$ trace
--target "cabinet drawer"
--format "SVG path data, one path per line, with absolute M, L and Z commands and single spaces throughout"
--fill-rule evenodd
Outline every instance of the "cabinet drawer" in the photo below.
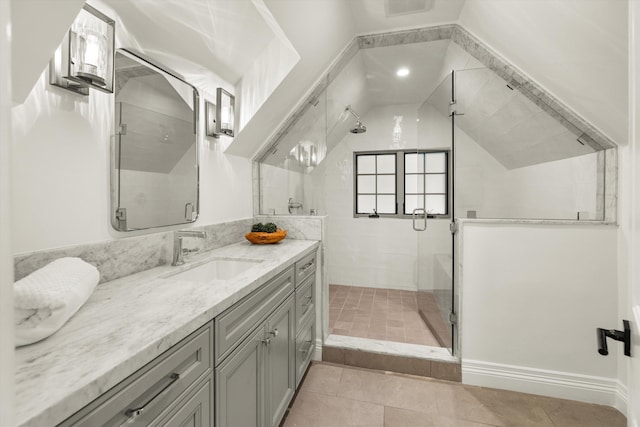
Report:
M 223 313 L 215 319 L 215 365 L 217 366 L 236 346 L 263 319 L 294 290 L 294 271 L 292 267 L 278 276 Z
M 302 323 L 306 321 L 307 316 L 314 312 L 315 276 L 312 275 L 305 280 L 296 290 L 296 330 L 301 331 Z
M 316 251 L 310 254 L 303 258 L 295 264 L 296 274 L 296 285 L 302 284 L 304 280 L 315 272 L 316 268 Z
M 296 339 L 296 386 L 297 388 L 313 356 L 315 348 L 315 320 L 314 316 L 310 316 L 303 326 L 302 330 L 300 330 Z
M 166 408 L 193 391 L 198 380 L 212 373 L 212 356 L 211 351 L 213 329 L 210 322 L 207 325 L 173 347 L 143 368 L 110 390 L 95 401 L 61 424 L 61 426 L 119 426 L 123 424 L 140 425 L 148 425 L 162 413 Z

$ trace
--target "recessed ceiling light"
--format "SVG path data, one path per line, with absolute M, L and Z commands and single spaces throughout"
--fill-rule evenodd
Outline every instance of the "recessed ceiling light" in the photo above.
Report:
M 408 68 L 404 67 L 397 69 L 396 75 L 399 77 L 404 77 L 408 75 L 409 75 L 410 71 Z

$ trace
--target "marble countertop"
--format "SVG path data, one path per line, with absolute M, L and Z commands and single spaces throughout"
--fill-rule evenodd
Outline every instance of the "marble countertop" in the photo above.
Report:
M 276 245 L 252 245 L 247 242 L 234 244 L 190 257 L 185 265 L 178 267 L 162 266 L 99 285 L 89 301 L 56 333 L 43 341 L 16 349 L 16 422 L 20 427 L 52 426 L 61 422 L 200 327 L 281 272 L 289 265 L 315 250 L 320 242 L 314 241 L 286 239 Z M 209 259 L 218 257 L 265 260 L 229 280 L 207 283 L 178 280 L 168 276 L 204 263 Z

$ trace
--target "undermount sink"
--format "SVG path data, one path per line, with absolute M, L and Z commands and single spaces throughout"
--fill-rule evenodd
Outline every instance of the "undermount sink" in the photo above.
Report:
M 184 271 L 166 276 L 175 279 L 180 280 L 204 282 L 209 282 L 215 280 L 228 280 L 257 265 L 264 260 L 244 259 L 237 259 L 217 258 L 200 265 Z

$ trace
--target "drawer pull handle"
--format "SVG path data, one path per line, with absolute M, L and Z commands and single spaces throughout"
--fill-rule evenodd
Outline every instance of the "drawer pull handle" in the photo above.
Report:
M 313 266 L 314 262 L 313 260 L 311 261 L 310 261 L 303 266 L 302 265 L 301 271 L 304 272 L 312 266 Z
M 269 332 L 270 335 L 274 337 L 274 338 L 278 336 L 278 331 L 276 327 L 275 329 Z
M 124 414 L 129 417 L 127 423 L 132 421 L 143 413 L 148 406 L 153 403 L 153 401 L 166 391 L 180 379 L 180 374 L 176 373 L 171 373 L 168 378 L 172 380 L 156 394 L 143 405 L 137 408 L 127 409 Z
M 270 338 L 264 338 L 266 339 L 262 339 L 261 342 L 265 345 L 270 345 L 270 340 L 271 342 Z

